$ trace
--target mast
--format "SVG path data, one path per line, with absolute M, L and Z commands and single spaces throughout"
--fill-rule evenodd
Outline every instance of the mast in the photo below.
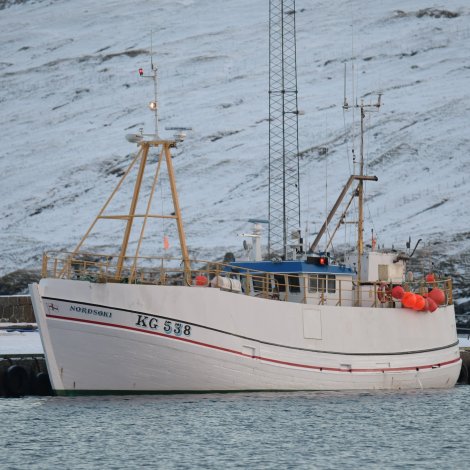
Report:
M 342 213 L 331 237 L 327 244 L 327 249 L 340 225 L 345 222 L 346 213 L 354 198 L 358 197 L 357 244 L 357 267 L 355 305 L 359 305 L 361 298 L 361 281 L 362 259 L 364 251 L 363 244 L 364 216 L 364 181 L 377 181 L 377 176 L 369 176 L 364 174 L 364 134 L 365 130 L 364 123 L 366 112 L 378 111 L 382 105 L 381 100 L 382 94 L 379 92 L 377 102 L 367 105 L 362 100 L 360 105 L 357 104 L 352 106 L 349 105 L 345 95 L 342 109 L 347 110 L 351 108 L 359 108 L 361 117 L 360 128 L 360 151 L 359 174 L 355 174 L 351 175 L 322 226 L 314 241 L 309 248 L 309 252 L 314 252 L 333 217 L 354 181 L 358 181 L 357 185 L 353 190 L 350 199 Z
M 360 151 L 359 174 L 359 182 L 357 188 L 358 205 L 357 238 L 357 278 L 356 303 L 359 304 L 361 295 L 361 281 L 362 259 L 364 251 L 363 244 L 364 216 L 364 180 L 368 179 L 364 174 L 364 123 L 366 112 L 378 111 L 381 106 L 381 94 L 379 92 L 377 102 L 366 105 L 362 99 L 360 105 L 359 103 L 351 107 L 360 108 Z M 343 106 L 343 109 L 348 110 L 350 107 L 345 98 Z
M 176 222 L 186 282 L 190 282 L 190 261 L 186 241 L 172 161 L 171 149 L 184 140 L 185 135 L 183 131 L 192 129 L 187 127 L 169 128 L 180 132 L 172 139 L 163 139 L 159 137 L 158 122 L 157 83 L 158 79 L 156 66 L 151 57 L 151 75 L 144 75 L 143 69 L 139 68 L 139 76 L 153 79 L 154 100 L 149 103 L 149 108 L 154 114 L 154 134 L 143 134 L 141 129 L 140 134 L 129 134 L 125 136 L 129 142 L 136 143 L 140 148 L 104 205 L 71 255 L 71 259 L 81 252 L 81 248 L 98 221 L 104 219 L 122 220 L 126 222 L 114 274 L 115 279 L 127 278 L 130 283 L 135 281 L 137 277 L 137 268 L 140 250 L 144 237 L 147 221 L 152 218 L 161 219 L 172 219 Z M 162 163 L 166 164 L 172 197 L 173 211 L 170 215 L 151 213 L 152 201 L 161 171 Z M 128 214 L 105 214 L 106 210 L 133 168 L 138 166 L 138 170 Z M 145 213 L 137 213 L 138 204 L 142 194 L 142 187 L 146 171 L 150 163 L 149 154 L 150 148 L 159 149 L 159 155 L 151 188 L 147 201 Z M 129 243 L 136 219 L 142 219 L 140 234 L 138 238 L 134 256 L 128 256 Z M 129 267 L 129 261 L 133 264 Z
M 300 229 L 300 198 L 299 175 L 297 79 L 296 52 L 295 0 L 270 0 L 269 9 L 269 216 L 268 249 L 270 255 L 277 255 L 287 260 L 288 248 L 292 232 Z
M 154 111 L 154 116 L 155 136 L 157 139 L 159 134 L 158 129 L 159 120 L 158 119 L 158 106 L 159 108 L 158 99 L 158 70 L 157 66 L 153 62 L 153 32 L 151 32 L 151 49 L 150 54 L 151 64 L 151 68 L 153 75 L 152 77 L 154 86 L 154 101 L 150 103 L 150 109 Z
M 140 193 L 149 149 L 149 145 L 142 144 L 141 151 L 140 163 L 136 181 L 135 184 L 129 212 L 122 242 L 116 270 L 116 276 L 118 279 L 121 275 L 125 257 L 127 252 L 128 244 L 134 221 L 136 212 L 136 209 Z
M 357 283 L 358 287 L 357 291 L 358 295 L 357 302 L 359 303 L 361 276 L 363 248 L 363 227 L 364 223 L 363 206 L 363 198 L 364 188 L 363 181 L 360 180 L 357 188 L 358 196 L 358 220 L 357 251 L 358 255 L 357 264 Z M 360 113 L 361 115 L 360 128 L 361 132 L 360 145 L 360 176 L 364 176 L 364 122 L 365 114 L 363 104 L 361 101 Z

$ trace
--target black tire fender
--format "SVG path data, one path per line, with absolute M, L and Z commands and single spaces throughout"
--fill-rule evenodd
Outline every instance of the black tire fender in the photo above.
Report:
M 49 396 L 53 395 L 52 389 L 49 377 L 46 372 L 39 372 L 34 376 L 33 387 L 33 394 L 40 396 Z
M 469 384 L 469 375 L 468 370 L 466 364 L 462 363 L 461 370 L 458 378 L 457 383 L 462 384 Z
M 7 370 L 5 376 L 5 383 L 7 392 L 9 396 L 17 397 L 22 396 L 27 392 L 29 383 L 27 371 L 21 366 L 17 365 L 11 365 Z

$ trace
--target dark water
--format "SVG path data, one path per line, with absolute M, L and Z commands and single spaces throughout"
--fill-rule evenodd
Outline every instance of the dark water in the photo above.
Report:
M 184 469 L 196 468 L 221 469 L 233 468 L 254 469 L 354 469 L 363 468 L 386 469 L 470 469 L 469 439 L 470 435 L 470 386 L 459 386 L 452 390 L 434 391 L 363 393 L 327 392 L 283 393 L 118 397 L 0 399 L 0 469 L 61 468 L 73 469 L 104 468 L 122 469 L 141 468 Z

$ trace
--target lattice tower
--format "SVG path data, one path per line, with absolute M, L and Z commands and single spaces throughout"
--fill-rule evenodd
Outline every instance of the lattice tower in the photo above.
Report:
M 270 0 L 269 17 L 269 223 L 269 254 L 282 256 L 287 259 L 291 234 L 300 228 L 300 198 L 299 175 L 297 77 L 296 53 L 295 0 Z

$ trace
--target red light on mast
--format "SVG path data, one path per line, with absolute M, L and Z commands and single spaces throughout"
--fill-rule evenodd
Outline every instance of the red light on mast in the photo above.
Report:
M 143 76 L 144 70 L 143 72 L 143 68 L 139 68 L 139 75 L 142 76 Z

